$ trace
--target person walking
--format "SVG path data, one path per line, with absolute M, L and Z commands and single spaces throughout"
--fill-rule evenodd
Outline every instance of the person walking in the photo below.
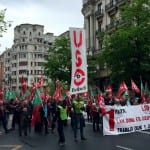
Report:
M 63 128 L 66 122 L 67 118 L 67 109 L 65 101 L 62 101 L 58 103 L 57 110 L 57 129 L 59 137 L 59 138 L 58 142 L 60 146 L 64 146 L 65 145 L 65 141 L 64 128 Z
M 3 101 L 0 101 L 0 120 L 2 123 L 3 127 L 5 131 L 5 133 L 8 133 L 7 125 L 6 114 L 6 109 L 4 105 Z
M 78 129 L 80 129 L 80 136 L 81 140 L 86 140 L 86 139 L 84 135 L 85 120 L 83 116 L 83 110 L 85 109 L 84 106 L 84 102 L 80 94 L 78 94 L 77 97 L 73 102 L 72 106 L 72 110 L 74 114 L 73 119 L 72 117 L 74 124 L 73 128 L 74 132 L 74 139 L 76 143 L 78 141 L 77 136 Z
M 93 130 L 94 132 L 99 131 L 99 126 L 100 118 L 100 114 L 98 106 L 97 107 L 96 103 L 93 103 L 92 105 L 92 109 L 93 123 Z

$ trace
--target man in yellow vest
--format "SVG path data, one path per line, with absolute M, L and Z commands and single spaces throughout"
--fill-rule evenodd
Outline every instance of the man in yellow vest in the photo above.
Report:
M 80 134 L 81 140 L 86 140 L 86 138 L 84 136 L 85 118 L 84 120 L 83 113 L 84 108 L 85 110 L 84 106 L 84 102 L 80 94 L 78 94 L 76 99 L 73 100 L 72 106 L 72 110 L 74 114 L 73 117 L 74 115 L 73 120 L 74 124 L 73 126 L 74 134 L 74 139 L 76 143 L 78 141 L 77 136 L 77 132 L 79 128 L 80 130 Z
M 60 146 L 64 146 L 65 144 L 65 138 L 64 131 L 63 127 L 67 119 L 67 108 L 65 102 L 66 101 L 62 101 L 58 103 L 57 108 L 57 125 L 58 123 L 57 128 L 59 137 L 59 141 L 58 142 Z

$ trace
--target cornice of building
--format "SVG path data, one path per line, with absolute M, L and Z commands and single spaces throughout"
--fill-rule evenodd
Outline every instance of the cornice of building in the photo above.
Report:
M 35 26 L 44 27 L 44 25 L 34 24 L 27 23 L 23 23 L 23 24 L 18 25 L 13 29 L 19 28 L 25 26 L 31 26 L 31 27 Z

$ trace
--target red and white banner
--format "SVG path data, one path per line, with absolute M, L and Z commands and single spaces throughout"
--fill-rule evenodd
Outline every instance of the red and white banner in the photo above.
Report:
M 88 89 L 87 84 L 87 61 L 86 52 L 85 35 L 85 31 L 84 29 L 76 28 L 70 28 L 70 36 L 71 42 L 72 60 L 72 74 L 71 81 L 70 94 L 74 94 L 87 92 Z
M 142 104 L 144 105 L 128 106 L 123 106 L 125 107 L 119 106 L 107 106 L 106 109 L 106 113 L 103 117 L 103 134 L 106 135 L 115 135 L 122 134 L 139 131 L 142 130 L 146 130 L 150 129 L 150 104 Z

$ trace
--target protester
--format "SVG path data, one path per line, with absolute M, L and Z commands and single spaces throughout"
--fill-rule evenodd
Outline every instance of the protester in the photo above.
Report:
M 0 101 L 0 120 L 2 123 L 2 125 L 5 131 L 5 133 L 8 133 L 7 125 L 6 116 L 6 109 L 3 103 L 3 101 Z
M 22 105 L 22 109 L 21 113 L 20 124 L 19 135 L 22 136 L 22 132 L 23 132 L 25 137 L 26 136 L 28 135 L 28 131 L 30 120 L 29 122 L 30 118 L 30 114 L 27 101 L 24 101 Z
M 66 145 L 65 144 L 65 139 L 64 128 L 63 128 L 66 122 L 67 118 L 67 109 L 65 101 L 60 101 L 59 103 L 58 101 L 57 112 L 57 129 L 59 137 L 59 138 L 58 142 L 60 146 Z
M 84 135 L 85 120 L 83 116 L 84 104 L 84 102 L 80 94 L 78 94 L 76 98 L 73 102 L 72 107 L 73 109 L 72 110 L 74 113 L 74 117 L 72 118 L 74 123 L 73 130 L 74 128 L 74 139 L 76 143 L 78 141 L 77 136 L 78 129 L 80 129 L 80 136 L 81 140 L 86 140 L 85 136 Z
M 47 109 L 49 109 L 46 101 L 43 101 L 43 107 L 42 107 L 39 109 L 40 115 L 41 129 L 42 131 L 44 126 L 44 128 L 45 132 L 44 130 L 45 134 L 46 134 L 50 133 L 48 131 L 48 114 L 49 110 Z
M 100 117 L 100 112 L 98 107 L 95 102 L 94 104 L 93 102 L 92 106 L 92 110 L 93 122 L 93 130 L 94 132 L 99 131 L 99 127 Z

